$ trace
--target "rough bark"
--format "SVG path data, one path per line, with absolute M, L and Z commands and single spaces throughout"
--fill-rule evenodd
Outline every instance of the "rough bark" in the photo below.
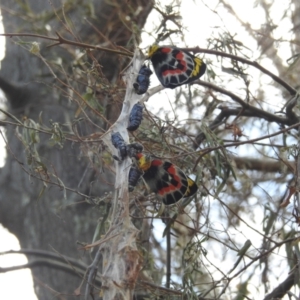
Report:
M 76 241 L 91 242 L 101 210 L 86 204 L 82 195 L 64 189 L 63 185 L 87 195 L 101 197 L 103 193 L 113 189 L 112 175 L 107 178 L 109 184 L 104 180 L 109 174 L 107 170 L 104 174 L 89 165 L 89 160 L 82 155 L 79 143 L 65 141 L 62 149 L 49 145 L 49 136 L 40 134 L 40 143 L 31 146 L 39 153 L 42 166 L 46 165 L 47 169 L 39 173 L 37 161 L 28 157 L 23 145 L 16 133 L 16 125 L 6 125 L 8 158 L 0 174 L 0 222 L 11 232 L 17 236 L 22 248 L 54 251 L 90 263 L 90 257 L 78 249 Z M 63 88 L 53 90 L 52 86 L 57 84 L 47 65 L 38 57 L 29 52 L 9 38 L 6 41 L 6 55 L 1 65 L 1 76 L 5 81 L 16 85 L 5 92 L 10 104 L 10 112 L 22 120 L 31 119 L 38 123 L 41 111 L 44 124 L 51 127 L 55 121 L 60 124 L 70 124 L 74 119 L 76 105 L 64 97 Z M 87 43 L 98 44 L 111 42 L 125 47 L 132 38 L 132 32 L 123 24 L 124 16 L 128 15 L 139 27 L 143 26 L 151 7 L 148 1 L 118 2 L 94 1 L 96 19 L 92 19 L 93 24 L 105 37 L 101 36 L 85 22 L 82 10 L 85 6 L 83 1 L 77 1 L 70 8 L 68 0 L 65 4 L 65 12 L 72 21 L 77 38 Z M 36 28 L 40 34 L 54 35 L 56 30 L 70 38 L 64 28 L 54 15 L 52 20 L 46 23 L 51 24 L 51 33 L 45 30 L 43 19 L 37 18 L 43 13 L 50 18 L 54 7 L 59 8 L 61 1 L 52 1 L 53 7 L 45 0 L 26 1 L 30 7 L 32 15 L 28 16 L 27 12 L 15 1 L 2 0 L 1 5 L 5 32 L 33 32 Z M 71 296 L 83 278 L 43 266 L 32 269 L 36 293 L 39 299 L 52 299 L 56 292 Z M 112 55 L 92 53 L 102 66 L 102 71 L 108 82 L 116 82 L 120 71 L 126 62 Z M 42 55 L 48 60 L 61 58 L 64 64 L 70 58 L 70 54 L 65 47 L 45 48 L 45 41 L 39 41 Z M 90 134 L 96 130 L 86 119 L 79 128 L 81 134 Z M 108 107 L 113 98 L 99 94 L 99 101 Z M 117 116 L 119 111 L 115 108 L 111 114 L 107 108 L 107 119 L 113 121 Z M 40 196 L 43 186 L 40 176 L 52 182 Z M 139 14 L 134 18 L 133 8 L 142 8 Z M 93 118 L 97 126 L 104 126 L 103 121 Z M 34 38 L 22 38 L 23 41 L 34 41 Z M 28 256 L 29 262 L 35 261 L 33 256 Z M 57 10 L 57 15 L 63 18 L 62 12 Z M 71 130 L 71 126 L 65 126 L 64 130 Z M 78 298 L 67 296 L 68 299 Z M 23 129 L 19 128 L 21 135 Z

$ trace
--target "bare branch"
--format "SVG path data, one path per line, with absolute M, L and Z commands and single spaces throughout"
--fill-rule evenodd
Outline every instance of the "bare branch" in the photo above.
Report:
M 293 285 L 297 283 L 296 279 L 297 275 L 296 276 L 296 271 L 294 271 L 280 284 L 269 294 L 262 300 L 265 300 L 280 299 L 290 290 Z
M 22 33 L 4 33 L 0 34 L 0 36 L 13 37 L 30 37 L 39 38 L 47 40 L 55 41 L 56 43 L 53 44 L 48 46 L 49 47 L 65 44 L 71 45 L 86 49 L 92 49 L 121 55 L 129 57 L 133 57 L 133 54 L 129 52 L 120 51 L 102 47 L 98 46 L 95 46 L 83 43 L 72 41 L 64 38 L 57 32 L 56 31 L 57 38 L 50 37 L 36 34 Z
M 88 274 L 87 282 L 85 292 L 85 299 L 88 299 L 90 294 L 92 293 L 92 289 L 95 283 L 96 275 L 97 277 L 98 268 L 101 258 L 101 252 L 98 250 L 96 255 L 92 263 L 88 268 L 87 270 Z
M 230 97 L 232 100 L 240 104 L 243 107 L 239 111 L 243 113 L 243 109 L 248 111 L 247 112 L 246 116 L 254 116 L 260 118 L 266 119 L 270 122 L 276 122 L 282 124 L 290 125 L 294 124 L 290 119 L 281 117 L 263 110 L 251 105 L 250 105 L 233 93 L 226 90 L 215 85 L 211 83 L 200 80 L 198 80 L 194 82 L 194 84 L 198 84 L 212 89 Z M 222 109 L 227 107 L 221 106 Z
M 34 256 L 43 257 L 52 260 L 56 260 L 62 262 L 68 262 L 72 264 L 72 265 L 82 269 L 86 269 L 86 265 L 80 262 L 76 259 L 63 255 L 59 255 L 52 252 L 42 250 L 28 249 L 22 249 L 20 250 L 11 250 L 3 252 L 0 252 L 0 255 L 19 254 L 25 254 L 26 256 L 30 255 Z
M 198 159 L 197 160 L 196 165 L 198 164 L 202 157 L 208 153 L 219 149 L 231 147 L 235 147 L 246 144 L 251 144 L 254 142 L 268 138 L 275 136 L 276 136 L 285 132 L 288 132 L 289 130 L 297 128 L 300 124 L 300 122 L 288 127 L 283 129 L 272 134 L 267 135 L 257 138 L 246 141 L 242 141 L 236 142 L 230 144 L 226 144 L 214 147 L 207 148 L 202 151 Z
M 269 76 L 276 82 L 282 86 L 293 96 L 297 94 L 297 90 L 295 89 L 282 79 L 263 67 L 261 65 L 254 61 L 254 62 L 239 56 L 219 51 L 215 50 L 204 49 L 202 48 L 196 47 L 194 48 L 185 48 L 186 51 L 191 51 L 195 53 L 204 53 L 229 58 L 252 66 L 258 69 L 263 73 Z

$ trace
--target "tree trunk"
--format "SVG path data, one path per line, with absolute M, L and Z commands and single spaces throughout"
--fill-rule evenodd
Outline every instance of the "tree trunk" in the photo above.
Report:
M 107 170 L 103 173 L 91 165 L 79 143 L 65 140 L 62 148 L 50 144 L 51 135 L 39 134 L 40 142 L 34 144 L 31 131 L 14 125 L 7 125 L 6 129 L 8 157 L 0 175 L 0 222 L 19 239 L 21 248 L 45 250 L 72 257 L 89 264 L 92 259 L 85 253 L 79 250 L 76 241 L 91 243 L 99 218 L 106 207 L 94 208 L 86 203 L 83 195 L 100 197 L 113 188 L 113 175 Z M 79 39 L 86 43 L 102 44 L 106 47 L 111 46 L 110 42 L 125 47 L 132 38 L 132 32 L 122 24 L 127 14 L 141 29 L 152 6 L 145 0 L 138 3 L 144 6 L 138 16 L 134 16 L 133 9 L 139 5 L 134 1 L 111 2 L 94 1 L 95 19 L 90 19 L 99 32 L 85 22 L 82 10 L 86 13 L 88 8 L 83 1 L 78 1 L 70 7 L 66 1 L 63 14 L 59 7 L 60 1 L 52 1 L 58 15 L 53 14 L 53 8 L 46 0 L 29 0 L 21 8 L 17 1 L 1 0 L 3 21 L 6 33 L 29 32 L 52 36 L 58 31 L 67 38 L 75 40 L 65 29 L 58 17 L 63 20 L 65 14 L 73 24 L 73 29 Z M 0 86 L 4 91 L 8 100 L 9 112 L 17 117 L 22 122 L 30 127 L 34 126 L 32 120 L 37 123 L 42 119 L 43 124 L 54 130 L 59 125 L 65 131 L 73 132 L 71 124 L 78 109 L 74 101 L 64 96 L 70 91 L 55 80 L 52 73 L 52 67 L 45 63 L 41 58 L 26 50 L 27 44 L 17 42 L 19 38 L 6 38 L 6 55 L 1 65 L 1 74 Z M 47 266 L 45 261 L 38 264 L 32 269 L 36 294 L 40 300 L 53 299 L 56 292 L 68 295 L 72 295 L 81 282 L 82 278 Z M 118 81 L 120 69 L 129 61 L 121 60 L 116 56 L 94 51 L 93 55 L 102 67 L 102 71 L 109 83 Z M 22 41 L 40 41 L 41 55 L 48 61 L 61 59 L 65 70 L 71 69 L 70 60 L 74 60 L 70 48 L 58 47 L 45 48 L 50 42 L 31 38 L 21 37 Z M 88 135 L 100 130 L 95 127 L 107 126 L 102 120 L 92 116 L 94 126 L 86 119 L 77 126 L 80 135 Z M 109 110 L 114 96 L 98 93 L 98 99 L 102 106 L 106 106 L 106 120 L 112 122 L 118 117 L 118 110 Z M 29 262 L 35 261 L 35 256 L 28 255 Z M 51 32 L 47 32 L 45 24 L 51 26 Z M 7 115 L 5 120 L 16 123 Z M 65 79 L 62 72 L 57 75 Z M 46 187 L 41 178 L 48 182 Z M 27 142 L 27 152 L 23 145 Z M 67 296 L 68 299 L 79 298 Z M 82 87 L 80 93 L 85 92 Z

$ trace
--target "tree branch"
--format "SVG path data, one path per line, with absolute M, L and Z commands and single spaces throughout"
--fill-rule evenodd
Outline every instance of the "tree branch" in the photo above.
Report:
M 235 164 L 238 169 L 244 168 L 248 170 L 264 172 L 269 173 L 276 173 L 281 171 L 282 169 L 283 164 L 288 165 L 293 169 L 295 168 L 295 162 L 293 161 L 286 161 L 282 162 L 274 159 L 275 160 L 267 159 L 260 159 L 245 157 L 234 156 L 234 157 L 229 158 L 233 160 Z
M 193 48 L 186 48 L 183 50 L 190 51 L 191 51 L 195 53 L 204 53 L 229 58 L 252 66 L 258 69 L 263 73 L 269 76 L 276 82 L 282 86 L 293 96 L 297 94 L 297 90 L 292 87 L 286 82 L 268 70 L 263 67 L 255 61 L 251 61 L 236 55 L 231 54 L 215 50 L 205 49 L 197 47 Z
M 256 107 L 248 104 L 243 100 L 235 94 L 217 86 L 211 83 L 200 80 L 196 80 L 193 84 L 198 84 L 205 87 L 210 88 L 216 91 L 228 96 L 233 100 L 238 103 L 243 107 L 239 108 L 231 108 L 226 105 L 219 105 L 218 107 L 221 111 L 219 115 L 213 120 L 209 126 L 209 130 L 213 130 L 225 122 L 223 121 L 231 116 L 240 116 L 255 117 L 264 119 L 270 122 L 275 122 L 281 124 L 288 125 L 292 125 L 299 121 L 298 120 L 297 116 L 293 113 L 292 108 L 295 104 L 294 105 L 295 101 L 290 101 L 291 103 L 286 106 L 286 113 L 287 117 L 285 118 L 276 115 Z M 194 149 L 195 149 L 202 143 L 205 138 L 205 134 L 202 132 L 196 136 L 195 140 Z
M 93 286 L 94 286 L 96 277 L 97 277 L 98 266 L 100 262 L 101 256 L 102 258 L 101 253 L 99 248 L 97 252 L 97 253 L 92 263 L 88 268 L 88 277 L 85 292 L 85 299 L 88 299 L 90 294 L 91 294 Z
M 209 126 L 208 126 L 210 130 L 214 130 L 215 129 L 221 125 L 231 116 L 239 116 L 256 117 L 260 117 L 266 120 L 272 122 L 276 122 L 281 119 L 284 121 L 289 122 L 289 121 L 271 114 L 261 110 L 262 114 L 260 116 L 255 112 L 250 109 L 246 108 L 247 109 L 239 108 L 228 108 L 230 107 L 223 105 L 218 106 L 218 107 L 221 111 L 217 117 L 211 122 Z M 206 139 L 205 134 L 202 132 L 196 136 L 194 145 L 194 149 L 195 149 Z M 274 116 L 274 119 L 270 119 L 269 116 L 270 115 Z
M 193 84 L 198 84 L 202 86 L 210 88 L 223 94 L 228 96 L 233 100 L 238 103 L 247 111 L 249 115 L 262 118 L 267 120 L 270 122 L 275 122 L 288 125 L 292 125 L 291 120 L 287 118 L 280 117 L 256 107 L 248 104 L 243 100 L 239 97 L 233 93 L 226 90 L 215 85 L 211 83 L 200 80 L 196 80 Z M 228 107 L 222 106 L 222 110 Z M 242 109 L 239 109 L 240 113 Z
M 66 272 L 72 275 L 76 275 L 80 277 L 85 273 L 85 270 L 83 269 L 76 270 L 74 266 L 74 268 L 65 263 L 60 263 L 52 260 L 42 259 L 38 259 L 23 265 L 15 266 L 11 267 L 3 268 L 0 267 L 0 273 L 4 273 L 28 268 L 31 269 L 37 267 L 45 266 L 50 268 L 55 269 Z
M 52 260 L 56 260 L 62 262 L 67 262 L 73 266 L 74 266 L 83 270 L 84 270 L 88 267 L 85 264 L 81 263 L 76 259 L 63 255 L 59 255 L 52 252 L 42 250 L 26 249 L 23 249 L 19 250 L 11 250 L 3 252 L 0 252 L 0 255 L 17 254 L 23 254 L 27 256 L 31 255 L 34 256 L 43 257 Z
M 110 227 L 105 236 L 106 242 L 101 244 L 89 270 L 87 287 L 86 288 L 85 299 L 88 299 L 95 274 L 97 273 L 97 267 L 101 257 L 103 261 L 101 273 L 103 278 L 101 288 L 103 292 L 103 299 L 112 299 L 116 298 L 123 299 L 131 299 L 138 275 L 142 267 L 141 258 L 136 245 L 136 238 L 138 231 L 131 222 L 129 207 L 128 176 L 131 163 L 131 159 L 127 156 L 121 161 L 115 162 L 116 175 L 115 180 L 115 189 L 113 203 L 113 208 L 111 214 L 111 222 Z M 125 75 L 126 91 L 121 113 L 116 121 L 102 137 L 103 141 L 109 148 L 111 153 L 118 156 L 118 151 L 113 145 L 111 139 L 111 134 L 118 132 L 126 144 L 129 142 L 127 127 L 129 115 L 133 105 L 140 100 L 141 96 L 135 93 L 133 87 L 136 77 L 145 59 L 140 50 L 136 49 L 135 54 Z
M 18 37 L 31 37 L 43 39 L 48 40 L 55 41 L 55 43 L 48 46 L 49 47 L 65 44 L 71 45 L 86 49 L 92 49 L 121 55 L 129 57 L 133 57 L 133 53 L 116 50 L 111 49 L 98 46 L 95 46 L 88 44 L 78 42 L 69 40 L 64 38 L 57 32 L 56 31 L 57 38 L 50 37 L 42 35 L 25 33 L 6 33 L 0 34 L 0 36 L 13 37 L 17 36 Z
M 210 147 L 205 149 L 201 151 L 201 153 L 198 158 L 195 164 L 194 170 L 201 159 L 202 157 L 211 152 L 222 148 L 235 147 L 246 144 L 250 144 L 254 142 L 275 136 L 276 136 L 285 132 L 287 132 L 292 129 L 296 128 L 300 126 L 300 122 L 288 127 L 274 133 L 267 135 L 263 136 L 253 139 L 245 141 L 241 141 L 228 144 L 221 145 L 214 147 Z
M 295 279 L 296 279 L 296 272 L 294 271 L 280 284 L 269 294 L 262 300 L 264 300 L 281 299 L 291 288 L 295 283 L 297 283 Z
M 178 296 L 183 297 L 181 298 L 185 300 L 189 299 L 189 297 L 183 294 L 183 292 L 176 290 L 163 287 L 160 286 L 144 280 L 139 280 L 138 283 L 139 287 L 146 289 L 144 288 L 151 290 L 157 294 L 159 293 L 163 296 L 169 295 L 173 295 L 174 297 Z M 215 300 L 215 298 L 208 298 L 199 296 L 197 299 L 200 300 Z

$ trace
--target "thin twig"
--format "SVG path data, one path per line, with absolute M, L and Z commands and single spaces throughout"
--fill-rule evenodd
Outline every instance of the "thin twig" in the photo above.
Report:
M 285 132 L 287 132 L 292 129 L 297 128 L 299 125 L 300 127 L 300 122 L 288 127 L 274 133 L 267 135 L 263 136 L 253 139 L 245 141 L 241 141 L 228 144 L 221 145 L 214 147 L 210 147 L 203 150 L 201 150 L 200 154 L 195 164 L 193 171 L 195 171 L 195 169 L 197 165 L 202 158 L 202 157 L 211 152 L 219 149 L 231 147 L 235 147 L 246 144 L 250 144 L 257 141 L 276 136 Z
M 134 55 L 131 53 L 125 52 L 111 49 L 98 46 L 95 46 L 88 44 L 78 42 L 69 40 L 64 38 L 57 32 L 56 31 L 57 38 L 50 37 L 42 35 L 26 33 L 6 33 L 0 34 L 0 36 L 13 37 L 32 37 L 39 38 L 47 40 L 55 41 L 55 43 L 48 46 L 49 47 L 65 44 L 76 46 L 81 48 L 98 50 L 101 51 L 117 54 L 129 57 L 131 57 Z
M 233 100 L 238 103 L 244 108 L 256 114 L 258 118 L 259 117 L 262 117 L 267 120 L 284 124 L 286 124 L 290 121 L 289 119 L 278 116 L 275 115 L 271 113 L 258 108 L 254 106 L 248 104 L 243 100 L 235 94 L 217 86 L 211 83 L 200 80 L 198 80 L 194 82 L 194 84 L 198 84 L 205 87 L 210 88 L 223 94 L 228 96 Z
M 88 300 L 89 296 L 92 291 L 92 288 L 94 284 L 96 277 L 100 260 L 102 256 L 101 253 L 101 248 L 99 248 L 95 257 L 92 263 L 88 268 L 88 276 L 85 293 L 85 300 Z
M 263 73 L 269 76 L 276 82 L 282 86 L 293 96 L 297 94 L 297 90 L 295 89 L 282 79 L 263 67 L 255 61 L 252 61 L 239 56 L 219 51 L 215 50 L 199 48 L 200 47 L 196 47 L 194 48 L 184 48 L 184 50 L 189 51 L 191 51 L 195 53 L 204 53 L 229 58 L 252 66 L 258 69 Z
M 171 274 L 171 235 L 170 228 L 168 228 L 166 234 L 166 288 L 170 288 Z

